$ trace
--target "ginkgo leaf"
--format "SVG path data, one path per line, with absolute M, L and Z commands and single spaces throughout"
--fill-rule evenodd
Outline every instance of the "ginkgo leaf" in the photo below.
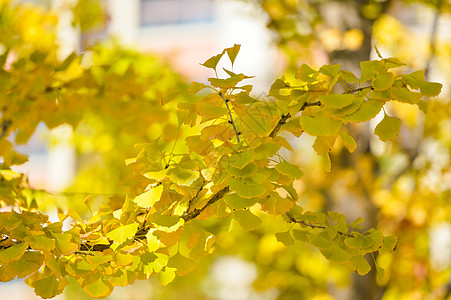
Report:
M 245 79 L 245 75 L 243 74 L 237 74 L 235 75 L 230 77 L 226 79 L 212 78 L 208 78 L 208 80 L 211 84 L 212 86 L 227 89 L 236 87 L 237 84 L 244 79 Z
M 400 87 L 392 87 L 391 92 L 393 99 L 404 103 L 415 104 L 419 101 L 420 101 L 422 96 L 421 93 L 411 91 L 406 88 Z
M 260 218 L 253 214 L 247 209 L 245 210 L 239 210 L 234 212 L 233 214 L 234 218 L 238 221 L 240 225 L 244 230 L 249 231 L 254 230 L 258 228 L 262 222 Z
M 339 246 L 337 245 L 333 245 L 332 247 L 328 248 L 320 248 L 320 252 L 328 259 L 335 262 L 342 263 L 349 261 L 351 257 L 350 253 Z
M 249 163 L 244 167 L 240 169 L 240 168 L 233 167 L 229 165 L 229 166 L 226 167 L 226 171 L 231 175 L 235 177 L 248 177 L 252 175 L 257 171 L 257 167 L 252 163 Z
M 302 64 L 299 68 L 296 73 L 296 78 L 297 78 L 302 81 L 307 82 L 313 82 L 317 81 L 318 72 L 312 69 L 312 68 L 305 64 Z
M 176 273 L 178 276 L 182 276 L 192 271 L 196 268 L 197 264 L 195 261 L 182 255 L 179 252 L 169 259 L 168 264 L 167 266 L 176 269 Z
M 163 190 L 163 185 L 159 185 L 155 187 L 154 187 L 147 191 L 139 195 L 132 200 L 141 207 L 146 208 L 152 207 L 161 197 Z
M 398 242 L 398 238 L 395 236 L 384 236 L 383 238 L 383 242 L 381 248 L 381 250 L 386 251 L 394 251 L 394 250 L 396 247 Z
M 384 117 L 382 121 L 377 125 L 374 131 L 374 133 L 378 136 L 380 140 L 385 142 L 392 139 L 396 138 L 399 133 L 401 126 L 402 123 L 400 119 L 395 117 L 391 117 L 384 113 Z
M 44 256 L 39 252 L 34 252 L 26 251 L 20 259 L 11 262 L 3 266 L 3 270 L 7 273 L 11 274 L 15 274 L 19 279 L 27 276 L 35 272 L 41 267 L 44 260 Z
M 294 204 L 294 201 L 288 197 L 284 197 L 280 196 L 277 192 L 272 192 L 274 193 L 271 193 L 270 197 L 265 200 L 267 201 L 262 202 L 261 205 L 263 210 L 271 214 L 278 215 L 282 215 L 284 214 L 292 208 Z
M 329 236 L 326 232 L 317 233 L 313 232 L 312 232 L 307 234 L 307 235 L 309 242 L 320 249 L 326 249 L 331 248 L 334 244 Z
M 317 114 L 317 115 L 313 117 L 303 114 L 300 118 L 300 123 L 304 131 L 313 136 L 323 136 L 321 135 L 331 136 L 336 135 L 341 127 L 342 123 L 340 120 L 336 120 L 328 118 L 321 114 Z
M 342 108 L 349 105 L 353 102 L 354 96 L 355 95 L 349 94 L 330 94 L 326 95 L 321 95 L 318 99 L 321 103 L 321 104 L 331 108 Z
M 334 145 L 336 140 L 336 136 L 319 136 L 315 138 L 315 141 L 313 145 L 313 149 L 315 150 L 318 155 L 323 155 L 326 153 L 331 151 Z
M 279 173 L 293 177 L 297 179 L 301 178 L 303 176 L 303 172 L 296 166 L 290 163 L 285 160 L 281 161 L 283 162 L 278 163 L 275 167 L 275 168 Z
M 261 196 L 266 192 L 266 188 L 262 185 L 248 185 L 246 184 L 242 181 L 238 179 L 233 178 L 229 178 L 229 185 L 231 190 L 235 191 L 242 197 L 248 199 Z
M 67 233 L 53 233 L 54 239 L 55 237 L 56 247 L 62 254 L 67 256 L 75 252 L 78 248 L 78 244 L 71 241 L 72 239 L 72 235 Z
M 120 244 L 121 244 L 128 240 L 129 239 L 133 238 L 138 228 L 139 224 L 137 223 L 132 223 L 127 225 L 121 226 L 107 233 L 106 237 Z
M 392 86 L 394 82 L 394 74 L 391 72 L 386 72 L 388 73 L 377 74 L 373 80 L 373 86 L 374 90 L 378 91 L 379 90 L 386 90 Z
M 122 287 L 133 284 L 139 275 L 135 272 L 134 272 L 127 270 L 122 270 L 120 269 L 110 277 L 109 281 L 112 285 L 117 286 L 122 286 Z
M 236 193 L 232 193 L 234 194 L 227 194 L 224 198 L 224 199 L 228 206 L 229 206 L 234 209 L 238 210 L 250 207 L 257 203 L 258 199 L 259 198 L 253 198 L 247 199 L 240 196 Z
M 59 288 L 59 283 L 57 279 L 54 275 L 50 275 L 50 276 L 44 278 L 36 281 L 33 281 L 32 284 L 36 294 L 37 295 L 45 299 L 53 298 L 54 297 L 62 293 L 62 289 Z
M 186 145 L 187 145 L 190 150 L 195 152 L 200 155 L 205 155 L 213 151 L 214 147 L 213 143 L 209 140 L 205 141 L 201 140 L 199 135 L 195 136 L 189 136 L 185 138 Z
M 357 235 L 358 236 L 351 237 L 347 237 L 344 241 L 347 246 L 351 248 L 359 248 L 361 249 L 366 248 L 372 245 L 375 242 L 370 238 L 366 237 Z
M 251 149 L 246 151 L 235 153 L 230 154 L 229 162 L 231 166 L 239 169 L 243 169 L 246 166 L 251 162 L 253 161 L 254 157 L 254 151 L 255 150 Z
M 380 111 L 384 104 L 383 102 L 377 100 L 369 99 L 370 100 L 363 101 L 359 108 L 356 111 L 349 115 L 345 116 L 342 118 L 343 122 L 365 122 L 370 120 L 376 116 Z
M 176 269 L 168 267 L 165 267 L 163 270 L 158 273 L 158 279 L 160 283 L 164 286 L 165 286 L 172 282 L 174 279 L 176 275 Z
M 240 50 L 240 44 L 235 44 L 234 46 L 230 48 L 226 48 L 225 51 L 226 51 L 231 62 L 233 67 L 233 65 L 238 54 Z
M 357 145 L 356 142 L 353 137 L 341 131 L 340 130 L 339 135 L 341 138 L 344 145 L 348 150 L 351 153 L 355 150 Z
M 184 219 L 178 216 L 174 216 L 155 214 L 150 214 L 149 219 L 153 224 L 157 226 L 158 229 L 167 232 L 173 232 L 177 230 L 179 228 L 184 225 Z
M 319 70 L 320 73 L 327 75 L 331 77 L 335 77 L 340 71 L 341 65 L 339 64 L 336 64 L 332 65 L 323 65 Z
M 113 290 L 113 286 L 108 282 L 102 279 L 103 278 L 99 278 L 93 282 L 90 282 L 83 286 L 83 289 L 89 296 L 97 298 L 104 298 L 110 295 Z
M 4 264 L 20 259 L 25 252 L 28 247 L 28 243 L 18 243 L 6 249 L 0 251 L 0 264 Z
M 200 64 L 208 68 L 214 69 L 216 72 L 216 68 L 218 63 L 222 57 L 224 53 L 223 51 L 223 53 L 216 55 L 210 58 L 202 64 Z
M 45 236 L 37 235 L 30 235 L 32 236 L 28 236 L 24 239 L 30 246 L 30 247 L 36 250 L 40 250 L 47 251 L 53 250 L 55 247 L 55 240 L 52 239 Z
M 295 244 L 295 242 L 293 238 L 290 233 L 290 231 L 285 231 L 287 232 L 281 232 L 275 233 L 276 239 L 280 242 L 286 246 L 290 246 Z
M 352 269 L 356 271 L 359 275 L 364 275 L 368 273 L 371 269 L 371 267 L 367 260 L 362 256 L 356 256 L 352 258 L 351 258 L 348 263 L 351 268 Z

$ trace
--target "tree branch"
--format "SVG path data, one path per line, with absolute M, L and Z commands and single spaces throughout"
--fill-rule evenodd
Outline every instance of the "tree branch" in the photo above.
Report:
M 206 205 L 199 209 L 194 209 L 193 211 L 185 213 L 182 217 L 183 218 L 185 222 L 187 222 L 195 218 L 208 207 L 224 197 L 230 190 L 229 186 L 227 186 L 217 192 L 213 195 L 210 198 L 206 204 Z
M 234 121 L 232 115 L 231 111 L 229 107 L 228 102 L 230 100 L 225 99 L 225 98 L 222 93 L 223 92 L 219 92 L 220 97 L 221 96 L 225 103 L 228 110 L 229 118 L 230 116 L 231 123 L 236 134 L 237 139 L 238 143 L 240 142 L 239 133 L 237 129 Z
M 287 122 L 290 117 L 291 119 L 291 115 L 292 114 L 288 113 L 285 115 L 283 114 L 278 122 L 274 128 L 269 135 L 269 137 L 274 138 L 278 133 L 283 125 Z M 300 112 L 304 110 L 308 107 L 315 106 L 321 106 L 321 102 L 319 101 L 315 101 L 317 102 L 307 102 L 303 104 L 299 111 Z
M 296 223 L 307 226 L 313 228 L 326 229 L 326 227 L 325 226 L 310 224 L 304 221 L 300 221 L 296 219 L 288 213 L 286 213 L 286 216 L 292 221 L 290 222 Z M 344 232 L 338 231 L 336 232 L 338 233 L 345 236 L 350 237 L 355 237 L 355 235 Z

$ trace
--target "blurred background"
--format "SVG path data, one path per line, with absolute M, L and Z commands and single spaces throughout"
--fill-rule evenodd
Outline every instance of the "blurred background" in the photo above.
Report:
M 296 149 L 287 155 L 304 170 L 305 176 L 296 185 L 304 210 L 331 210 L 346 214 L 349 221 L 363 216 L 365 228 L 375 227 L 400 238 L 395 254 L 373 258 L 379 264 L 389 267 L 389 279 L 384 286 L 377 285 L 374 271 L 363 277 L 350 273 L 347 267 L 327 262 L 315 248 L 301 243 L 287 248 L 277 241 L 273 233 L 289 229 L 289 224 L 275 224 L 270 217 L 258 230 L 248 233 L 224 221 L 218 220 L 207 225 L 208 230 L 218 235 L 217 250 L 188 275 L 177 278 L 167 287 L 162 287 L 156 280 L 140 281 L 129 287 L 117 288 L 108 299 L 281 299 L 451 299 L 451 172 L 450 165 L 451 143 L 451 2 L 444 0 L 427 1 L 401 0 L 250 0 L 246 1 L 178 0 L 37 0 L 33 1 L 2 1 L 0 24 L 6 32 L 12 24 L 21 24 L 21 29 L 29 35 L 23 45 L 33 45 L 44 38 L 39 33 L 49 21 L 59 58 L 63 59 L 74 51 L 84 54 L 80 67 L 107 66 L 101 76 L 108 84 L 108 76 L 127 76 L 124 65 L 131 66 L 148 81 L 126 83 L 124 89 L 145 88 L 146 98 L 159 102 L 173 90 L 187 90 L 174 99 L 189 99 L 187 91 L 191 81 L 205 82 L 215 74 L 199 64 L 233 44 L 241 44 L 241 50 L 234 67 L 234 71 L 257 77 L 251 79 L 254 97 L 263 97 L 274 80 L 284 74 L 292 81 L 299 64 L 306 63 L 313 67 L 338 63 L 358 76 L 360 61 L 377 58 L 372 46 L 377 45 L 383 57 L 397 57 L 407 64 L 404 71 L 425 70 L 426 80 L 441 82 L 444 86 L 438 99 L 428 99 L 429 111 L 426 116 L 415 107 L 400 103 L 389 105 L 388 111 L 404 121 L 398 140 L 385 144 L 380 142 L 372 133 L 378 121 L 348 128 L 359 145 L 351 156 L 337 144 L 332 156 L 332 173 L 325 174 L 312 148 L 313 140 L 303 135 L 300 142 L 292 136 L 287 136 Z M 124 163 L 125 159 L 137 155 L 133 145 L 163 135 L 169 142 L 177 129 L 170 121 L 164 128 L 160 123 L 165 119 L 154 115 L 138 103 L 126 105 L 128 116 L 122 116 L 124 107 L 112 105 L 110 114 L 102 115 L 93 110 L 86 112 L 78 126 L 65 125 L 50 129 L 48 125 L 39 122 L 35 135 L 16 149 L 30 156 L 28 162 L 14 168 L 27 175 L 31 186 L 41 192 L 37 198 L 40 207 L 48 209 L 50 215 L 56 215 L 55 204 L 62 209 L 73 208 L 82 214 L 87 212 L 81 203 L 87 195 L 94 195 L 96 203 L 114 200 L 134 191 L 134 180 Z M 17 280 L 0 284 L 0 293 L 10 299 L 35 299 L 32 289 Z M 74 282 L 59 299 L 89 299 Z M 108 92 L 126 92 L 106 85 L 103 101 L 109 101 Z M 0 52 L 13 36 L 0 35 Z M 6 20 L 8 6 L 14 7 Z

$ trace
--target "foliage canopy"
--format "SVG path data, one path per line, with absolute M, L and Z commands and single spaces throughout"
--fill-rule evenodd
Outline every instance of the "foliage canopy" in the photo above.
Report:
M 42 298 L 51 298 L 61 293 L 73 277 L 88 295 L 99 298 L 109 296 L 115 286 L 125 286 L 156 275 L 163 286 L 194 270 L 198 262 L 213 252 L 217 236 L 207 229 L 209 220 L 225 219 L 247 231 L 256 231 L 268 216 L 275 222 L 292 224 L 289 229 L 275 233 L 276 240 L 290 248 L 297 241 L 313 245 L 330 261 L 343 264 L 363 276 L 371 270 L 369 258 L 395 250 L 398 239 L 375 228 L 363 230 L 361 218 L 349 223 L 341 213 L 304 211 L 296 186 L 307 172 L 283 156 L 284 150 L 293 151 L 293 141 L 284 133 L 290 133 L 299 140 L 308 135 L 314 138 L 313 149 L 321 159 L 325 172 L 332 171 L 330 154 L 336 144 L 343 145 L 351 154 L 358 145 L 349 129 L 349 124 L 370 122 L 383 110 L 383 117 L 373 132 L 383 142 L 396 139 L 401 127 L 401 119 L 391 115 L 383 108 L 392 101 L 409 104 L 426 113 L 428 106 L 426 98 L 439 95 L 442 84 L 426 81 L 423 71 L 400 73 L 396 70 L 405 64 L 394 57 L 360 62 L 360 77 L 338 65 L 325 65 L 318 69 L 303 64 L 297 69 L 294 81 L 281 77 L 273 83 L 263 100 L 252 97 L 252 86 L 244 83 L 252 76 L 234 72 L 233 66 L 241 45 L 235 45 L 205 61 L 202 65 L 215 71 L 216 76 L 208 79 L 209 84 L 193 82 L 189 87 L 174 73 L 156 59 L 108 46 L 97 46 L 82 54 L 73 53 L 61 60 L 55 51 L 54 18 L 24 6 L 16 6 L 2 0 L 0 8 L 2 45 L 0 81 L 1 101 L 0 129 L 1 181 L 0 202 L 3 210 L 0 214 L 0 280 L 4 282 L 22 277 Z M 16 146 L 27 142 L 42 121 L 50 129 L 66 123 L 83 132 L 89 123 L 103 124 L 103 131 L 93 133 L 94 137 L 103 133 L 118 134 L 121 144 L 103 148 L 105 152 L 116 151 L 108 159 L 125 162 L 128 167 L 118 171 L 126 194 L 123 198 L 113 197 L 95 209 L 90 195 L 84 201 L 91 214 L 87 219 L 71 208 L 59 211 L 57 221 L 51 221 L 38 206 L 44 194 L 27 186 L 25 175 L 11 170 L 11 166 L 23 164 L 27 158 L 16 150 Z M 226 78 L 217 77 L 218 66 L 228 58 L 232 69 L 224 69 Z M 379 285 L 387 282 L 385 267 L 376 264 Z M 26 24 L 20 24 L 16 18 L 26 14 Z M 138 155 L 131 146 L 139 140 Z M 71 229 L 63 230 L 63 224 L 69 221 Z

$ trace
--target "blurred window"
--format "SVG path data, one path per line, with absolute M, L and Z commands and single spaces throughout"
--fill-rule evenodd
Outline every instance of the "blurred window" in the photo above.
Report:
M 211 0 L 140 0 L 140 26 L 167 25 L 173 25 L 190 23 L 209 22 L 213 22 L 213 5 Z

